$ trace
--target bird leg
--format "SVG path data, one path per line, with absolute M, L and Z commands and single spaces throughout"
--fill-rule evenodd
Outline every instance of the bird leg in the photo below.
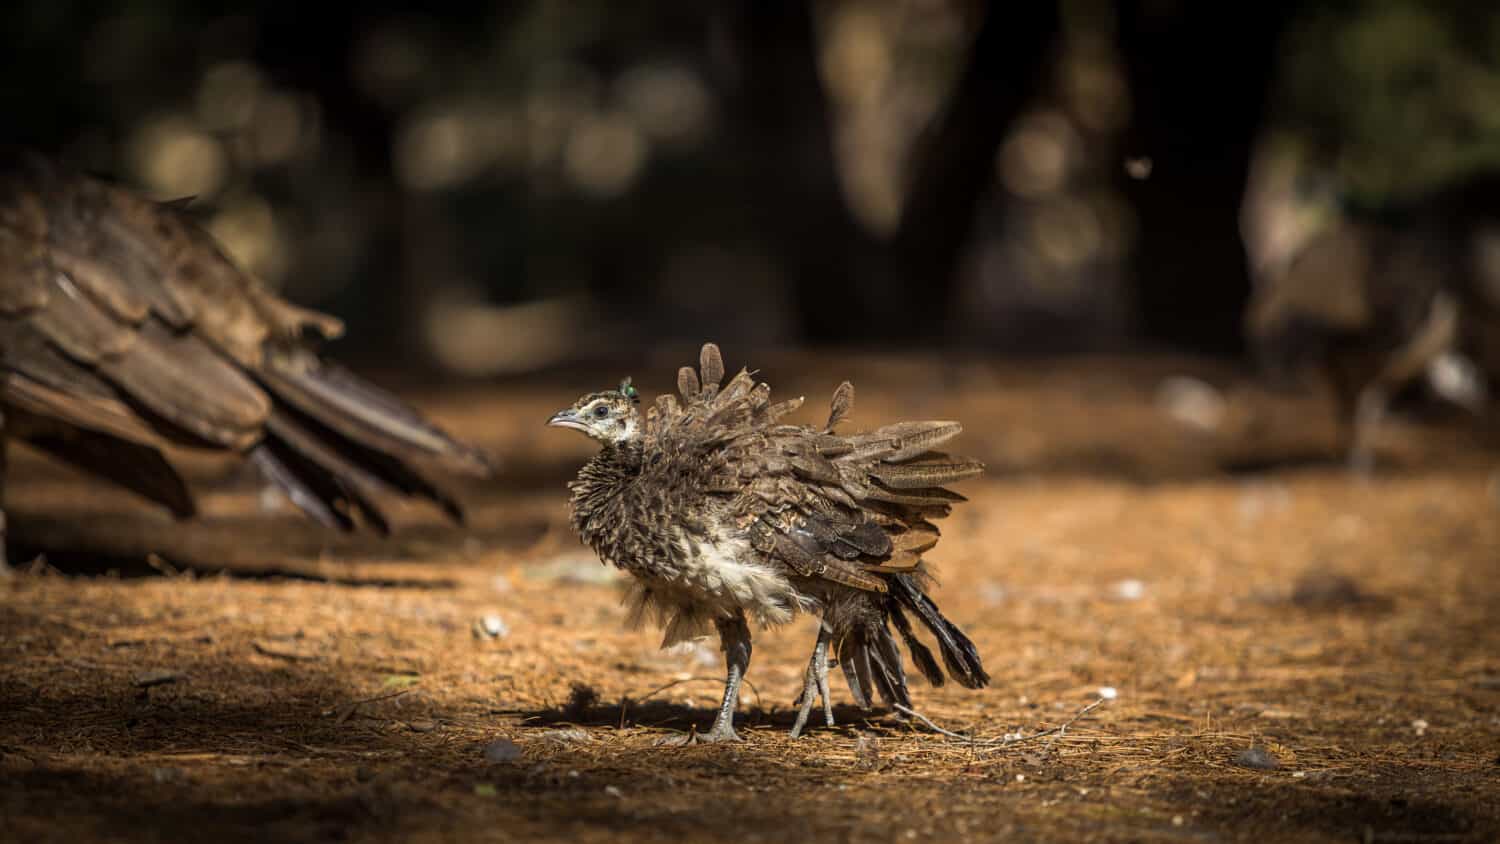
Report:
M 830 727 L 834 726 L 834 721 L 828 684 L 828 660 L 827 656 L 831 634 L 825 622 L 819 626 L 819 632 L 812 656 L 807 669 L 805 683 L 800 700 L 800 709 L 790 734 L 793 739 L 799 737 L 809 717 L 815 698 L 821 697 L 826 724 Z
M 733 727 L 733 719 L 737 706 L 740 686 L 749 663 L 752 649 L 750 632 L 742 612 L 732 618 L 715 620 L 727 666 L 727 677 L 723 701 L 709 733 L 696 735 L 694 741 L 708 743 L 740 740 Z
M 1450 294 L 1440 292 L 1433 299 L 1428 314 L 1412 336 L 1388 358 L 1374 378 L 1358 392 L 1355 408 L 1353 444 L 1350 455 L 1350 467 L 1359 478 L 1366 478 L 1372 473 L 1374 462 L 1374 441 L 1388 410 L 1391 396 L 1403 386 L 1418 378 L 1435 362 L 1453 349 L 1458 334 L 1459 306 Z
M 1373 473 L 1375 452 L 1375 440 L 1384 420 L 1389 402 L 1387 392 L 1380 385 L 1370 385 L 1360 392 L 1356 406 L 1353 423 L 1353 439 L 1348 458 L 1350 471 L 1358 478 L 1368 478 Z

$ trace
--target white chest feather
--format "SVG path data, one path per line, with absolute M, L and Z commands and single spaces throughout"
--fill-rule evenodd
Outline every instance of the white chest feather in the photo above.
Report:
M 716 541 L 697 541 L 684 535 L 678 540 L 686 554 L 671 574 L 639 577 L 632 598 L 638 617 L 653 616 L 667 628 L 663 646 L 707 634 L 713 619 L 730 617 L 741 611 L 762 625 L 784 624 L 807 605 L 807 599 L 796 591 L 786 577 L 768 565 L 761 564 L 745 539 L 720 538 Z
M 686 559 L 677 578 L 682 586 L 720 600 L 728 600 L 750 610 L 756 604 L 785 592 L 787 585 L 786 579 L 770 569 L 754 561 L 748 542 L 742 540 L 696 543 L 683 538 L 680 542 L 686 552 Z

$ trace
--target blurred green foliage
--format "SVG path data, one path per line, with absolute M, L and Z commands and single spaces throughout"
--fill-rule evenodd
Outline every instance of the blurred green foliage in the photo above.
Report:
M 1285 39 L 1279 97 L 1271 104 L 1282 122 L 1309 137 L 1316 165 L 1333 167 L 1344 192 L 1361 204 L 1380 205 L 1401 200 L 1480 171 L 1500 168 L 1500 12 L 1493 4 L 1412 0 L 1354 0 L 1309 7 Z

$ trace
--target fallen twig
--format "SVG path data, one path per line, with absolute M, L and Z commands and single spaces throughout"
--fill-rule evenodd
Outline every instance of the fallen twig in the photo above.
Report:
M 358 700 L 351 701 L 323 712 L 325 717 L 331 714 L 338 713 L 335 723 L 341 724 L 354 714 L 358 707 L 364 704 L 382 701 L 399 697 L 412 692 L 413 688 L 404 688 L 396 691 Z
M 977 745 L 1010 745 L 1023 743 L 1049 736 L 1065 734 L 1067 729 L 1090 712 L 1105 702 L 1106 698 L 1100 697 L 1082 708 L 1061 725 L 1025 736 L 1015 735 L 1007 735 L 996 738 L 980 739 L 943 728 L 921 713 L 901 704 L 893 704 L 896 710 L 917 719 L 932 730 L 942 735 Z
M 281 649 L 276 646 L 257 641 L 252 646 L 255 651 L 265 656 L 295 661 L 315 661 L 320 658 L 316 655 Z

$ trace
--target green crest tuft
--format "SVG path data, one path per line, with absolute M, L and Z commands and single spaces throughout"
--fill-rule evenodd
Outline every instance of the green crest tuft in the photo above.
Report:
M 634 402 L 639 402 L 639 395 L 638 391 L 631 382 L 631 378 L 627 377 L 621 383 L 619 389 L 619 393 L 628 398 Z

